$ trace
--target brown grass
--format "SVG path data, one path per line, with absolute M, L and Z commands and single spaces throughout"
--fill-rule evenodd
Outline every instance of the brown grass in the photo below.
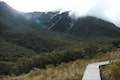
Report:
M 114 51 L 110 53 L 105 54 L 104 57 L 106 57 L 106 59 L 110 59 L 113 60 L 113 64 L 108 65 L 101 68 L 102 80 L 120 80 L 120 49 L 116 50 L 118 51 Z
M 12 77 L 1 78 L 0 80 L 81 80 L 83 74 L 86 66 L 89 63 L 91 63 L 99 61 L 109 60 L 112 59 L 110 60 L 115 60 L 115 62 L 118 62 L 120 61 L 119 59 L 120 57 L 120 50 L 117 50 L 110 52 L 103 55 L 97 55 L 99 56 L 95 59 L 89 60 L 90 59 L 85 60 L 87 59 L 81 59 L 67 63 L 63 63 L 56 67 L 52 65 L 47 66 L 47 69 L 35 69 L 28 73 L 29 74 L 24 74 L 20 76 L 16 76 Z M 116 66 L 116 64 L 117 63 L 106 66 L 101 67 L 101 74 L 103 79 L 101 80 L 120 80 L 120 68 Z
M 46 68 L 48 69 L 35 69 L 33 70 L 29 73 L 25 75 L 14 77 L 10 77 L 3 80 L 80 80 L 84 72 L 84 70 L 87 64 L 95 61 L 93 60 L 75 60 L 77 61 L 70 62 L 65 64 L 65 63 L 60 65 L 56 67 L 52 65 L 50 65 Z
M 116 63 L 111 65 L 106 66 L 101 69 L 102 76 L 102 80 L 120 80 L 120 66 L 115 65 L 118 63 Z
M 102 53 L 97 55 L 96 58 L 96 59 L 103 60 L 101 61 L 106 60 L 115 60 L 120 59 L 120 49 L 116 49 L 116 50 L 111 51 L 113 52 Z

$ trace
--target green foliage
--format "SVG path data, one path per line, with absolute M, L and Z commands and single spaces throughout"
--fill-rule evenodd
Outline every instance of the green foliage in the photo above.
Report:
M 30 71 L 31 69 L 36 68 L 46 68 L 46 66 L 50 64 L 57 65 L 66 62 L 72 61 L 78 59 L 83 59 L 94 58 L 97 54 L 102 53 L 102 54 L 112 50 L 113 49 L 117 47 L 113 46 L 113 41 L 116 39 L 104 38 L 99 38 L 94 40 L 92 39 L 80 39 L 72 37 L 66 37 L 65 39 L 65 35 L 63 36 L 58 35 L 60 34 L 56 34 L 56 36 L 52 34 L 49 34 L 49 37 L 47 33 L 44 35 L 43 35 L 38 32 L 34 33 L 19 33 L 3 34 L 3 35 L 0 40 L 0 66 L 4 65 L 6 67 L 1 68 L 1 70 L 0 74 L 14 74 L 18 75 L 22 73 L 26 73 Z
M 11 74 L 11 70 L 14 65 L 12 62 L 8 62 L 0 61 L 0 67 L 1 71 L 0 69 L 0 74 L 5 74 L 3 75 L 10 74 Z
M 34 20 L 30 21 L 26 19 L 25 15 L 22 14 L 9 7 L 6 3 L 0 3 L 1 9 L 0 14 L 0 74 L 14 74 L 18 75 L 19 74 L 28 72 L 32 69 L 37 67 L 38 68 L 45 68 L 49 64 L 57 65 L 66 62 L 72 61 L 81 58 L 92 58 L 96 56 L 96 54 L 101 53 L 105 53 L 112 50 L 114 48 L 118 48 L 119 42 L 115 41 L 113 41 L 114 39 L 107 38 L 103 38 L 103 36 L 118 37 L 119 37 L 120 33 L 120 29 L 114 25 L 108 22 L 92 17 L 87 17 L 82 19 L 78 19 L 74 24 L 72 29 L 70 25 L 72 23 L 70 22 L 74 22 L 74 20 L 72 21 L 68 14 L 70 13 L 66 12 L 65 12 L 60 15 L 53 18 L 55 20 L 51 21 L 50 21 L 52 26 L 54 22 L 56 23 L 52 28 L 51 27 L 52 31 L 58 31 L 56 32 L 50 32 L 49 30 L 45 30 L 37 27 L 40 26 L 34 22 L 33 23 Z M 83 38 L 81 39 L 79 37 L 68 35 L 71 34 L 77 35 L 82 37 Z M 67 34 L 61 33 L 56 33 L 59 32 L 64 32 Z M 45 21 L 48 20 L 47 16 L 45 20 Z M 98 37 L 100 38 L 96 39 L 94 39 Z M 61 20 L 58 19 L 61 17 Z M 82 39 L 86 38 L 87 36 L 87 39 Z M 56 22 L 58 20 L 59 20 L 57 23 Z
M 114 47 L 119 48 L 120 48 L 120 40 L 114 40 L 112 43 Z

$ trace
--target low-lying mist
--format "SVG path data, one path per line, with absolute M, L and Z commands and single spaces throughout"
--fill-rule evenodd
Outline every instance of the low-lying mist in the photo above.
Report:
M 55 0 L 29 0 L 29 2 L 26 0 L 1 0 L 7 2 L 8 4 L 17 10 L 25 12 L 31 12 L 35 11 L 42 12 L 46 12 L 60 10 L 61 12 L 70 11 L 70 16 L 74 17 L 72 18 L 77 18 L 83 16 L 93 16 L 101 18 L 108 21 L 112 22 L 118 26 L 120 26 L 120 21 L 119 23 L 120 17 L 119 19 L 120 13 L 120 9 L 119 11 L 120 4 L 119 6 L 120 1 L 118 0 L 59 0 L 61 1 Z

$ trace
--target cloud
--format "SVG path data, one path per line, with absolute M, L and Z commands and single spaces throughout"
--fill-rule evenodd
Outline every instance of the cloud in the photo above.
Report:
M 116 25 L 120 24 L 120 17 L 119 19 L 120 15 L 120 8 L 119 10 L 120 4 L 119 5 L 120 1 L 120 0 L 2 0 L 6 2 L 14 8 L 20 11 L 26 12 L 41 11 L 53 11 L 57 10 L 68 11 L 72 11 L 70 15 L 77 17 L 83 16 L 90 15 L 102 18 L 106 20 L 108 20 L 116 24 Z

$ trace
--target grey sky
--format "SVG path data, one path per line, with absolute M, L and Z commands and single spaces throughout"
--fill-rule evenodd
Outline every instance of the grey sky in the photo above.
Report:
M 120 0 L 1 0 L 7 2 L 8 4 L 14 8 L 19 11 L 27 12 L 40 11 L 50 11 L 57 10 L 68 11 L 72 11 L 72 13 L 76 14 L 78 18 L 78 16 L 80 16 L 91 15 L 99 17 L 110 21 L 114 23 L 119 26 L 120 26 Z

